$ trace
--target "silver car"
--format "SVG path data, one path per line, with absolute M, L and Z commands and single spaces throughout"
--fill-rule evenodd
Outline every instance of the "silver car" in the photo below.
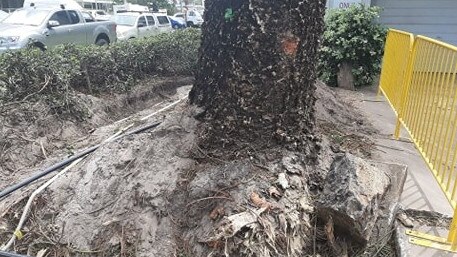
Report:
M 116 22 L 117 26 L 117 36 L 119 41 L 137 38 L 147 37 L 158 34 L 166 32 L 171 32 L 172 30 L 171 24 L 167 16 L 163 14 L 149 13 L 124 12 L 116 14 L 111 17 L 112 21 Z
M 108 21 L 97 22 L 87 13 L 82 13 L 78 10 L 70 10 L 51 8 L 42 8 L 30 7 L 17 10 L 0 22 L 0 52 L 19 49 L 27 47 L 37 47 L 44 50 L 45 49 L 60 44 L 69 43 L 86 45 L 84 44 L 90 44 L 105 45 L 116 41 L 116 23 Z

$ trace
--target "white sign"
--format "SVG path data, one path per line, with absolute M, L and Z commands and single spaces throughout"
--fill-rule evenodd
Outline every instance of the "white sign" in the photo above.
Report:
M 355 4 L 359 4 L 361 3 L 366 5 L 369 6 L 371 5 L 371 0 L 328 0 L 328 7 L 330 8 L 334 8 L 343 9 L 348 8 L 352 5 Z

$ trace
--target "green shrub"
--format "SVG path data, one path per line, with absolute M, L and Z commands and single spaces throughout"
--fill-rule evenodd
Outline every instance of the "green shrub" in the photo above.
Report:
M 64 45 L 56 47 L 44 52 L 32 49 L 25 49 L 21 51 L 3 53 L 0 57 L 0 105 L 16 101 L 44 99 L 54 111 L 58 113 L 80 111 L 75 103 L 77 92 L 93 93 L 112 92 L 119 92 L 129 90 L 137 80 L 153 75 L 192 75 L 196 65 L 198 56 L 198 48 L 200 44 L 200 34 L 198 30 L 189 29 L 162 34 L 152 37 L 115 43 L 108 47 Z
M 374 77 L 378 74 L 383 53 L 384 42 L 386 35 L 386 29 L 376 21 L 379 17 L 380 8 L 376 7 L 366 7 L 362 5 L 353 5 L 347 9 L 338 9 L 329 11 L 325 18 L 325 29 L 320 50 L 319 65 L 319 74 L 321 79 L 330 86 L 337 86 L 337 73 L 341 64 L 345 62 L 352 65 L 355 85 L 358 87 L 372 84 Z

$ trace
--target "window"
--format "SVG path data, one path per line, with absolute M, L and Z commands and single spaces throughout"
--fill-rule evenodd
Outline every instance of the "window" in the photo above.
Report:
M 165 16 L 157 16 L 157 17 L 159 24 L 163 25 L 164 24 L 169 24 L 169 21 L 167 17 Z
M 96 11 L 96 14 L 99 15 L 106 15 L 104 11 Z
M 66 11 L 58 11 L 51 16 L 50 20 L 54 20 L 59 22 L 60 25 L 65 25 L 70 24 L 70 21 Z
M 142 24 L 146 25 L 147 23 L 146 22 L 146 18 L 144 16 L 140 16 L 142 17 L 139 17 L 138 22 L 138 24 Z
M 196 16 L 195 12 L 194 11 L 190 11 L 189 14 L 189 16 Z
M 6 9 L 7 8 L 16 9 L 14 8 L 19 8 L 23 7 L 23 3 L 24 1 L 5 0 L 4 1 L 0 1 L 0 4 L 2 4 L 2 7 Z
M 80 19 L 76 11 L 68 11 L 68 13 L 70 17 L 71 24 L 76 24 L 80 22 Z
M 111 17 L 112 22 L 113 20 L 117 25 L 126 26 L 135 26 L 135 25 L 137 18 L 136 16 L 126 15 L 118 14 Z
M 82 12 L 82 15 L 86 23 L 87 22 L 93 22 L 95 21 L 93 17 L 91 16 L 92 15 L 86 12 Z
M 153 16 L 146 16 L 148 24 L 148 26 L 152 26 L 156 24 L 155 23 Z
M 184 18 L 184 14 L 177 14 L 179 15 L 175 15 L 175 17 L 182 18 Z

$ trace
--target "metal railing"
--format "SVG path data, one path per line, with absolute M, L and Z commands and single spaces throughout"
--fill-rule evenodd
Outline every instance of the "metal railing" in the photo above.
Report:
M 398 110 L 400 110 L 404 94 L 403 89 L 405 86 L 405 75 L 408 67 L 408 63 L 413 46 L 414 40 L 414 35 L 411 33 L 390 29 L 387 35 L 383 60 L 382 73 L 381 73 L 379 90 L 378 94 L 382 92 L 385 96 L 398 118 Z
M 380 83 L 380 89 L 395 111 L 397 116 L 397 124 L 394 135 L 398 139 L 400 133 L 401 123 L 406 128 L 412 140 L 426 162 L 454 210 L 454 216 L 447 239 L 412 231 L 406 232 L 411 235 L 410 242 L 424 246 L 437 248 L 449 251 L 457 252 L 457 171 L 456 167 L 457 161 L 457 83 L 456 79 L 457 69 L 457 47 L 432 39 L 421 36 L 413 37 L 410 33 L 394 30 L 390 30 L 387 38 Z

